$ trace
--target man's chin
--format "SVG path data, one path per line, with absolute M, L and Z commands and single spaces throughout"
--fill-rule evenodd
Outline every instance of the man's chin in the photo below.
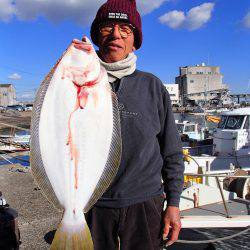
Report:
M 128 56 L 123 54 L 121 55 L 116 54 L 118 53 L 113 53 L 111 52 L 109 53 L 104 56 L 103 57 L 104 61 L 108 63 L 112 63 L 120 61 L 126 58 Z

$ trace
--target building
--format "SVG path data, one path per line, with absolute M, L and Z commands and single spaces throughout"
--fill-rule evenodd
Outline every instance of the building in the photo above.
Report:
M 169 93 L 172 104 L 172 105 L 175 104 L 179 104 L 179 86 L 176 84 L 164 84 L 164 85 L 168 91 L 168 93 Z
M 181 103 L 185 105 L 190 101 L 196 102 L 196 103 L 208 101 L 216 97 L 220 93 L 228 89 L 227 85 L 223 84 L 223 76 L 220 72 L 220 67 L 214 66 L 206 66 L 203 62 L 201 65 L 191 66 L 180 67 L 180 75 L 176 79 L 176 83 L 179 87 Z
M 13 85 L 11 84 L 0 84 L 0 106 L 16 105 L 16 91 Z

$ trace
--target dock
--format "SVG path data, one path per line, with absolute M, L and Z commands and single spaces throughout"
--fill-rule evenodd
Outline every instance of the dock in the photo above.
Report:
M 3 129 L 9 127 L 9 125 L 14 126 L 20 127 L 25 129 L 29 129 L 31 121 L 31 111 L 28 111 L 24 112 L 10 112 L 0 113 L 0 120 L 1 124 L 0 125 L 0 129 Z
M 18 164 L 14 165 L 8 165 L 0 166 L 0 189 L 2 192 L 4 197 L 9 205 L 19 212 L 18 221 L 21 237 L 21 241 L 20 250 L 28 250 L 35 249 L 44 250 L 49 249 L 54 233 L 61 218 L 62 214 L 55 209 L 44 197 L 34 182 L 29 169 L 26 171 Z

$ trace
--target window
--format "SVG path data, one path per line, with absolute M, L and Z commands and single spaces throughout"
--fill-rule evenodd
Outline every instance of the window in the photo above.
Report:
M 221 120 L 218 125 L 218 128 L 223 129 L 224 129 L 225 123 L 226 125 L 227 117 L 228 116 L 223 116 L 222 115 Z
M 244 116 L 229 116 L 226 124 L 225 129 L 240 129 L 242 125 L 244 118 Z
M 250 128 L 250 116 L 247 116 L 246 121 L 244 126 L 244 130 L 245 129 L 249 130 Z
M 177 124 L 177 128 L 178 132 L 182 134 L 183 133 L 184 125 L 182 124 Z
M 195 125 L 187 125 L 189 126 L 185 126 L 185 132 L 194 132 L 195 130 Z
M 190 83 L 194 83 L 194 80 L 190 80 Z

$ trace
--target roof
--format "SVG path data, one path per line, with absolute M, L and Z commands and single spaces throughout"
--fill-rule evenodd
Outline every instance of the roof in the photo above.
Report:
M 12 86 L 12 84 L 0 84 L 0 88 L 3 88 L 4 86 L 4 88 Z
M 235 109 L 231 111 L 227 111 L 222 113 L 222 115 L 250 115 L 250 107 L 245 107 L 247 108 L 241 108 Z

